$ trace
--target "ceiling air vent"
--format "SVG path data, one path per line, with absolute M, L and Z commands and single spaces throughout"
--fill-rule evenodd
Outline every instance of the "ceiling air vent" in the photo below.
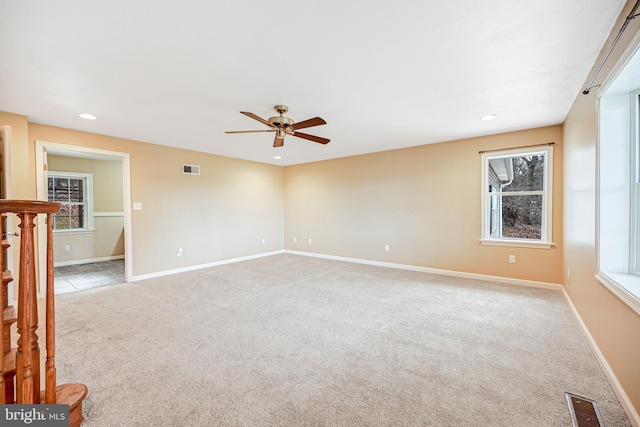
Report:
M 200 175 L 200 166 L 196 165 L 193 165 L 183 164 L 183 173 L 186 174 L 196 175 Z

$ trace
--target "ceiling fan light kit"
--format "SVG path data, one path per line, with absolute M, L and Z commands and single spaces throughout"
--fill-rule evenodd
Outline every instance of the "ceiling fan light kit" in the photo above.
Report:
M 224 132 L 228 134 L 244 133 L 267 132 L 276 132 L 273 147 L 280 147 L 284 145 L 284 139 L 286 135 L 294 136 L 322 144 L 327 144 L 330 140 L 325 138 L 298 132 L 297 129 L 312 127 L 326 124 L 326 121 L 319 117 L 315 117 L 301 122 L 296 123 L 290 118 L 283 115 L 288 112 L 288 107 L 283 105 L 277 105 L 273 108 L 280 115 L 271 117 L 266 120 L 252 113 L 241 111 L 241 113 L 268 126 L 271 129 L 265 130 L 233 131 Z

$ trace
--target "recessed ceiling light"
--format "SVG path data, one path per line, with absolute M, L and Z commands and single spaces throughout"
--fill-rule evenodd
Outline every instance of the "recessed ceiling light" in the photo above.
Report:
M 283 159 L 282 158 L 282 156 L 274 156 L 273 158 L 277 160 Z
M 493 114 L 488 114 L 481 117 L 481 120 L 486 121 L 495 119 L 497 116 L 497 114 L 495 114 L 491 113 Z
M 95 120 L 96 118 L 97 117 L 93 115 L 88 113 L 82 113 L 78 114 L 78 116 L 84 119 L 91 120 Z

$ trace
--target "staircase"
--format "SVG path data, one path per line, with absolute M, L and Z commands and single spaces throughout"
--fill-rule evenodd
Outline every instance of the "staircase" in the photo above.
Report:
M 0 342 L 0 404 L 69 404 L 70 427 L 79 427 L 82 421 L 82 403 L 88 391 L 84 384 L 75 384 L 56 385 L 55 350 L 54 287 L 53 252 L 53 233 L 52 228 L 53 214 L 59 212 L 60 203 L 52 202 L 1 199 L 0 204 L 1 222 L 6 220 L 8 214 L 16 214 L 20 220 L 20 255 L 18 303 L 17 317 L 15 308 L 8 303 L 8 288 L 14 279 L 5 259 L 11 243 L 3 237 L 0 249 L 0 268 L 2 272 L 2 284 L 0 288 L 0 301 L 2 313 L 2 336 Z M 46 300 L 45 339 L 46 345 L 45 380 L 45 390 L 41 392 L 40 352 L 38 334 L 38 317 L 35 256 L 34 251 L 34 222 L 38 214 L 47 214 L 46 277 Z M 17 323 L 18 339 L 16 348 L 12 348 L 12 324 Z

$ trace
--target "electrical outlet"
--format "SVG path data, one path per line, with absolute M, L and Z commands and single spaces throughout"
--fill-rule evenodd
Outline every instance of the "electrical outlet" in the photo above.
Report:
M 509 263 L 514 264 L 516 263 L 516 256 L 514 255 L 509 255 Z
M 183 252 L 183 248 L 178 248 L 177 251 L 176 255 L 180 257 L 181 255 L 182 257 Z
M 64 251 L 66 252 L 70 252 L 71 250 L 71 246 L 69 245 L 65 245 L 64 247 Z
M 262 242 L 262 245 L 265 245 L 266 244 L 266 240 L 264 237 L 261 242 Z
M 570 277 L 571 272 L 570 267 L 567 267 L 567 277 Z
M 390 251 L 390 246 L 391 245 L 387 244 L 385 246 L 385 251 L 388 252 Z
M 297 238 L 295 235 L 293 238 L 293 243 L 297 243 Z
M 312 240 L 310 237 L 308 240 L 309 245 L 310 244 L 312 244 Z

